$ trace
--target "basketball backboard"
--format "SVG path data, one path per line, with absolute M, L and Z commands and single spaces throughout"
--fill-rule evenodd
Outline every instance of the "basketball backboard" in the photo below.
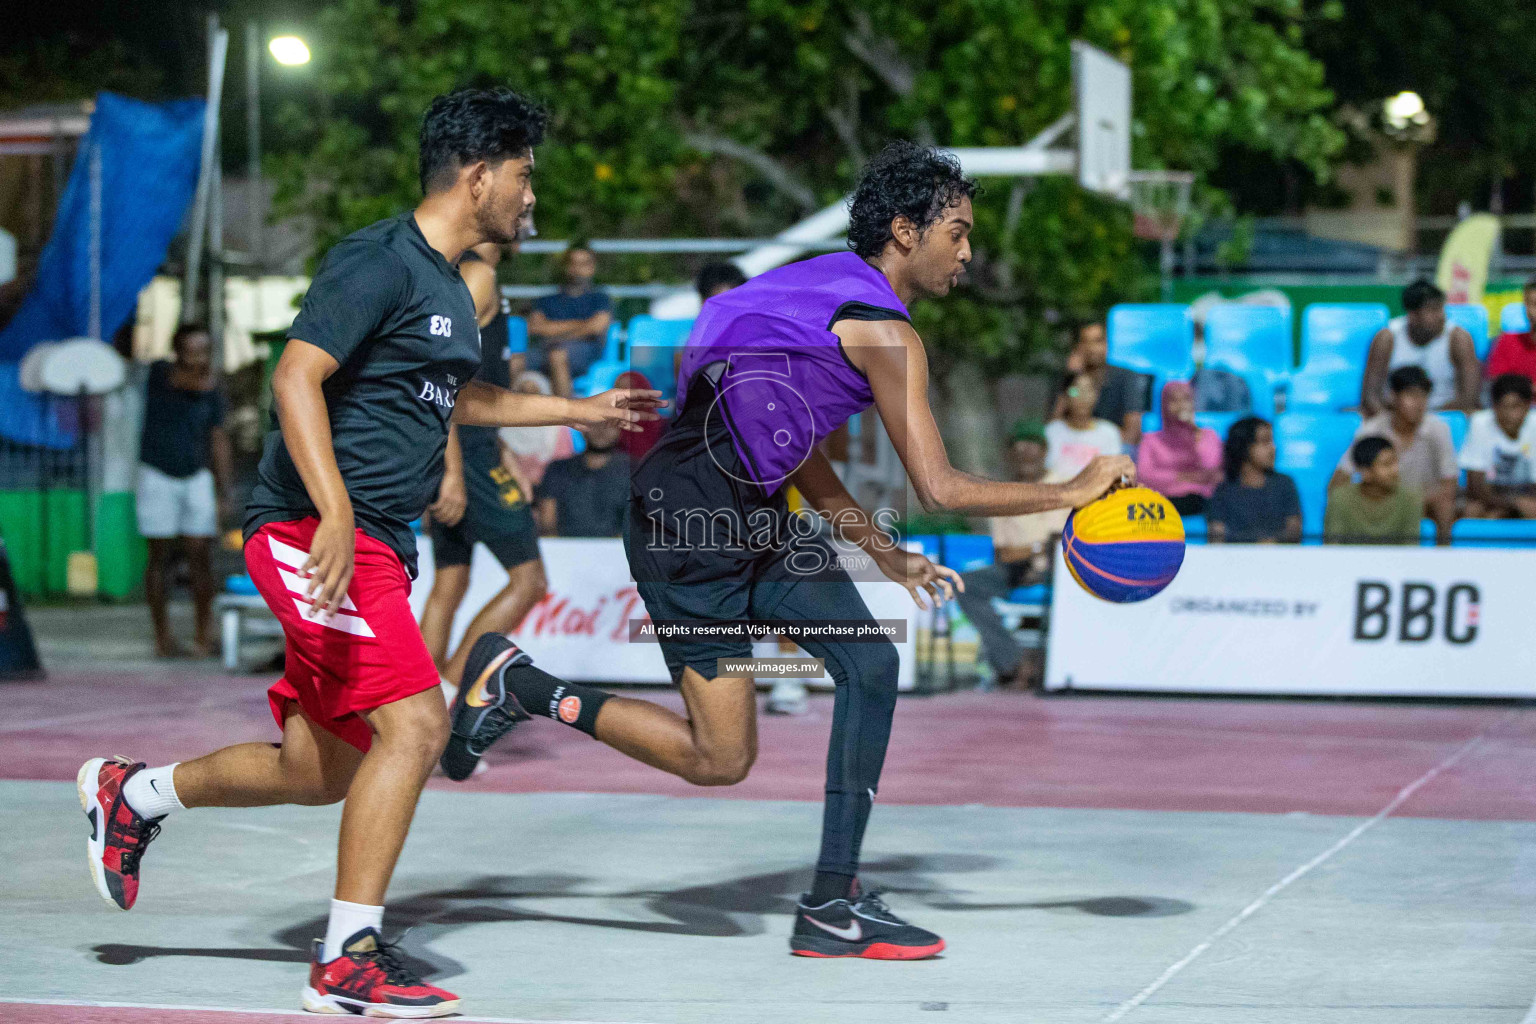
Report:
M 1105 52 L 1079 40 L 1072 43 L 1074 100 L 1077 130 L 1077 172 L 1079 185 L 1124 201 L 1130 196 L 1131 146 L 1130 128 L 1131 106 L 1131 75 L 1128 67 Z

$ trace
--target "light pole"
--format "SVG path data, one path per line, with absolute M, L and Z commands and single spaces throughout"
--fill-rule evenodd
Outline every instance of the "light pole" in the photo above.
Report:
M 247 21 L 245 36 L 246 60 L 248 176 L 250 181 L 249 233 L 254 278 L 264 267 L 264 194 L 261 171 L 260 108 L 260 77 L 261 53 L 259 24 L 253 19 Z M 286 66 L 306 65 L 311 59 L 310 49 L 301 38 L 290 34 L 271 38 L 267 48 L 274 60 Z

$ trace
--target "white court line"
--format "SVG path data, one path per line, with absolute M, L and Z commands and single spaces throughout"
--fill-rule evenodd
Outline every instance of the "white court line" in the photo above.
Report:
M 276 1015 L 315 1020 L 317 1014 L 288 1009 L 254 1008 L 241 1009 L 214 1006 L 169 1004 L 151 1004 L 79 1000 L 0 997 L 0 1005 L 10 1004 L 111 1009 L 138 1009 L 187 1012 Z M 450 1019 L 468 1024 L 639 1024 L 635 1022 L 552 1021 L 523 1018 L 465 1016 L 456 1014 Z
M 1271 886 L 1137 994 L 1121 1004 L 1103 1019 L 1103 1024 L 1118 1021 L 1147 1000 L 1214 944 L 1262 908 L 1284 889 L 1332 857 L 1396 810 L 1419 789 L 1480 745 L 1495 731 L 1519 713 L 1518 709 L 1509 712 L 1483 732 L 1465 743 L 1445 759 L 1403 789 L 1376 815 L 1357 826 L 1329 848 L 1297 868 Z M 1536 1016 L 1529 1016 L 1523 1024 L 1536 1024 Z M 1531 1013 L 1536 1015 L 1536 1006 Z

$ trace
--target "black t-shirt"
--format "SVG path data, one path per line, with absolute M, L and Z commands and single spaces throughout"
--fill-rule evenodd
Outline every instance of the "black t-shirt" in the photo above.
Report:
M 482 358 L 474 379 L 506 389 L 511 389 L 508 342 L 509 338 L 507 320 L 510 310 L 510 302 L 501 296 L 499 313 L 481 330 L 481 344 Z M 497 441 L 497 428 L 482 426 L 460 426 L 458 430 L 461 452 L 467 470 L 477 469 L 488 472 L 499 460 Z
M 1226 541 L 1236 543 L 1252 543 L 1279 538 L 1289 516 L 1301 514 L 1298 492 L 1292 478 L 1282 473 L 1269 473 L 1262 487 L 1255 488 L 1231 481 L 1220 483 L 1206 505 L 1205 514 L 1208 524 L 1224 523 Z
M 1108 364 L 1093 412 L 1094 417 L 1109 421 L 1118 429 L 1123 428 L 1125 416 L 1129 413 L 1139 413 L 1147 411 L 1150 380 L 1146 376 L 1115 364 Z
M 372 225 L 341 240 L 324 258 L 287 337 L 311 343 L 333 356 L 341 366 L 323 385 L 336 459 L 359 528 L 392 547 L 413 579 L 416 574 L 416 547 L 410 525 L 435 498 L 441 480 L 446 440 L 456 395 L 480 368 L 481 352 L 473 300 L 458 271 L 427 243 L 409 212 Z M 268 435 L 244 525 L 247 537 L 265 523 L 292 520 L 317 514 L 278 429 Z
M 174 364 L 163 360 L 151 364 L 148 371 L 140 454 L 142 462 L 172 477 L 187 478 L 210 466 L 210 433 L 223 424 L 226 410 L 224 396 L 218 387 L 207 390 L 187 390 L 172 385 L 170 377 Z
M 548 466 L 537 491 L 538 499 L 553 498 L 556 502 L 556 535 L 564 537 L 616 537 L 621 535 L 628 510 L 630 491 L 630 465 L 628 457 L 621 452 L 613 451 L 605 465 L 598 469 L 587 467 L 585 453 L 555 461 Z

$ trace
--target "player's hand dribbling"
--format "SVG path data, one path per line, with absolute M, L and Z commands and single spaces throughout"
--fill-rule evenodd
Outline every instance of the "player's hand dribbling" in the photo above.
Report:
M 1136 469 L 1134 461 L 1126 455 L 1105 456 L 1101 455 L 1095 457 L 1070 483 L 1074 507 L 1080 507 L 1094 501 L 1122 485 L 1134 485 L 1136 478 Z
M 616 423 L 622 430 L 641 431 L 643 422 L 659 419 L 657 411 L 668 406 L 660 390 L 631 388 L 614 388 L 587 398 L 573 400 L 575 414 L 571 425 L 581 431 L 606 421 Z
M 347 593 L 353 573 L 356 541 L 355 528 L 352 515 L 322 516 L 311 541 L 309 557 L 300 571 L 301 578 L 310 580 L 306 595 L 311 603 L 311 617 L 330 616 L 339 608 Z
M 892 549 L 874 554 L 874 561 L 883 574 L 906 588 L 919 608 L 926 610 L 953 599 L 957 589 L 963 592 L 964 584 L 959 574 L 949 567 L 935 564 L 921 554 L 898 549 Z

